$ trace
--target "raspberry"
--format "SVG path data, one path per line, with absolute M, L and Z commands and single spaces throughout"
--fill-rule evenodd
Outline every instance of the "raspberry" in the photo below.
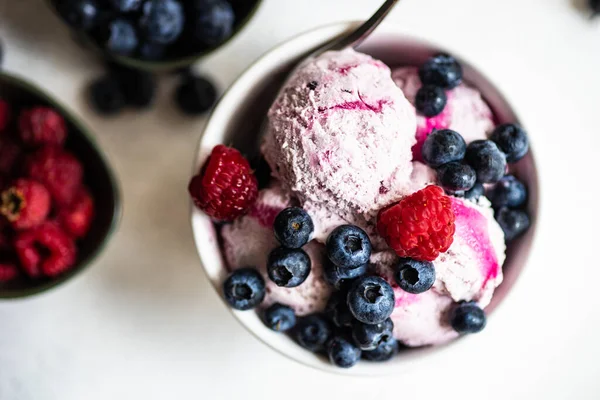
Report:
M 188 190 L 195 204 L 207 214 L 212 217 L 219 220 L 230 221 L 246 213 L 257 197 L 258 191 L 256 178 L 247 161 L 238 150 L 221 145 L 216 145 L 201 172 L 193 178 L 189 184 Z
M 42 183 L 48 190 L 58 206 L 67 206 L 71 204 L 81 184 L 83 173 L 83 168 L 80 163 L 73 155 L 62 149 L 57 147 L 44 147 L 32 155 L 27 161 L 25 169 L 27 176 Z
M 0 174 L 10 175 L 14 168 L 21 154 L 21 149 L 18 144 L 11 139 L 7 137 L 0 137 Z
M 74 241 L 53 222 L 46 222 L 41 225 L 30 230 L 24 231 L 18 233 L 14 243 L 15 249 L 21 264 L 26 273 L 32 278 L 37 278 L 43 275 L 49 277 L 53 277 L 57 276 L 73 267 L 76 260 L 76 247 Z
M 0 213 L 5 216 L 15 229 L 20 230 L 33 228 L 45 221 L 50 211 L 51 205 L 50 195 L 46 188 L 41 184 L 35 181 L 26 179 L 19 179 L 7 189 L 3 191 L 0 197 L 1 202 L 0 209 Z
M 63 229 L 74 238 L 81 238 L 85 236 L 89 230 L 95 213 L 94 201 L 90 194 L 83 186 L 77 193 L 73 202 L 69 207 L 61 210 L 58 215 L 58 219 Z
M 4 131 L 9 124 L 10 123 L 11 113 L 11 108 L 7 101 L 0 99 L 0 132 Z
M 15 264 L 4 263 L 0 263 L 0 283 L 2 283 L 7 282 L 15 278 L 18 274 L 18 269 Z
M 64 118 L 56 110 L 46 107 L 36 107 L 22 112 L 19 118 L 19 123 L 20 135 L 23 143 L 29 146 L 54 145 L 61 146 L 65 141 L 67 134 L 67 130 Z
M 431 185 L 405 198 L 399 202 L 380 211 L 378 216 L 377 227 L 379 233 L 393 250 L 401 257 L 408 257 L 423 261 L 434 261 L 440 253 L 447 251 L 452 244 L 455 231 L 455 216 L 452 210 L 451 201 L 444 193 L 440 187 Z

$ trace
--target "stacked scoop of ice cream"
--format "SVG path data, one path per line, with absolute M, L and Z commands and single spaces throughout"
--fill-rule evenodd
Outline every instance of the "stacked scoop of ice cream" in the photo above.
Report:
M 238 150 L 218 145 L 188 188 L 197 206 L 216 220 L 228 222 L 219 225 L 225 261 L 232 272 L 223 286 L 226 301 L 238 310 L 258 309 L 268 328 L 288 332 L 302 346 L 311 351 L 325 353 L 336 366 L 351 367 L 361 358 L 385 362 L 398 352 L 399 347 L 442 344 L 463 334 L 479 332 L 486 326 L 485 308 L 491 301 L 495 288 L 502 282 L 506 243 L 525 232 L 530 220 L 523 208 L 527 198 L 526 187 L 510 174 L 510 164 L 518 161 L 529 151 L 526 133 L 514 124 L 496 126 L 492 112 L 477 90 L 462 82 L 462 67 L 451 55 L 437 55 L 419 67 L 402 67 L 392 72 L 384 63 L 352 50 L 326 53 L 303 64 L 286 82 L 268 113 L 268 128 L 262 143 L 262 153 L 271 169 L 271 183 L 260 191 L 252 169 Z

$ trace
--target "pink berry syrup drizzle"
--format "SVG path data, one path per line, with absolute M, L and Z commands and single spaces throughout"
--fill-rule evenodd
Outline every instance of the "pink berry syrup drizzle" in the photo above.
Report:
M 451 108 L 451 100 L 452 96 L 451 91 L 446 91 L 447 97 L 447 102 L 446 106 L 442 112 L 436 116 L 432 117 L 418 116 L 418 124 L 416 134 L 417 143 L 412 147 L 413 157 L 413 161 L 418 161 L 423 162 L 421 152 L 423 144 L 427 137 L 435 130 L 448 129 L 451 124 L 451 117 L 452 113 Z

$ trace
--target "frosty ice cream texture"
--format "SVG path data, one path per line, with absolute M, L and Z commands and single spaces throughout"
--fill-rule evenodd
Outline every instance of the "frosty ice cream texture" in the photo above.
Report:
M 394 283 L 390 269 L 398 258 L 375 232 L 374 227 L 377 211 L 434 182 L 435 174 L 430 168 L 413 159 L 412 148 L 432 123 L 439 124 L 432 127 L 462 129 L 468 141 L 483 138 L 493 126 L 493 115 L 476 90 L 463 85 L 453 90 L 445 115 L 437 116 L 437 123 L 418 115 L 410 102 L 420 84 L 416 70 L 411 68 L 397 70 L 393 75 L 386 65 L 364 54 L 347 50 L 342 52 L 329 52 L 305 64 L 287 81 L 269 112 L 269 125 L 262 149 L 274 177 L 271 187 L 262 190 L 257 201 L 248 214 L 222 229 L 225 258 L 231 269 L 255 265 L 265 274 L 267 254 L 278 245 L 272 231 L 273 221 L 278 212 L 291 204 L 299 204 L 310 214 L 315 224 L 314 240 L 305 248 L 312 260 L 312 270 L 306 282 L 295 288 L 280 288 L 267 279 L 266 305 L 278 302 L 290 305 L 300 316 L 323 310 L 332 290 L 322 277 L 325 257 L 322 243 L 336 226 L 347 223 L 356 224 L 369 232 L 374 248 L 370 267 L 394 286 L 396 305 L 392 318 L 395 325 L 394 335 L 409 347 L 443 343 L 458 336 L 447 321 L 446 315 L 454 302 L 471 299 L 484 308 L 490 301 L 494 290 L 501 281 L 505 247 L 503 233 L 495 221 L 489 203 L 483 198 L 476 204 L 453 197 L 453 210 L 456 215 L 456 232 L 452 246 L 434 262 L 437 278 L 432 290 L 416 295 L 405 292 Z

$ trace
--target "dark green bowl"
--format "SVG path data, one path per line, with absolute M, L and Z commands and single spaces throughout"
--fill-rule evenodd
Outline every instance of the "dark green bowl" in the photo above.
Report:
M 109 237 L 115 230 L 121 215 L 120 193 L 117 182 L 101 151 L 86 127 L 73 116 L 71 112 L 38 87 L 19 78 L 5 73 L 0 73 L 0 97 L 19 107 L 42 105 L 53 107 L 61 113 L 67 122 L 69 133 L 66 145 L 67 149 L 77 156 L 84 166 L 85 174 L 84 181 L 94 196 L 96 207 L 96 215 L 90 231 L 85 238 L 78 243 L 78 257 L 75 267 L 68 272 L 54 279 L 42 280 L 31 280 L 25 277 L 21 277 L 4 284 L 0 283 L 0 299 L 20 298 L 37 294 L 58 286 L 70 279 L 88 267 L 108 242 Z
M 69 28 L 79 41 L 85 46 L 89 48 L 106 59 L 127 67 L 135 69 L 153 72 L 162 72 L 171 71 L 187 67 L 193 64 L 221 47 L 233 39 L 247 24 L 252 18 L 261 4 L 263 0 L 237 0 L 237 3 L 252 3 L 254 4 L 244 6 L 241 18 L 237 19 L 231 36 L 220 44 L 214 47 L 202 49 L 196 53 L 178 58 L 174 58 L 161 61 L 145 61 L 137 58 L 112 54 L 101 47 L 90 36 L 85 33 Z M 55 0 L 46 0 L 47 4 L 62 22 L 62 20 L 55 6 Z

